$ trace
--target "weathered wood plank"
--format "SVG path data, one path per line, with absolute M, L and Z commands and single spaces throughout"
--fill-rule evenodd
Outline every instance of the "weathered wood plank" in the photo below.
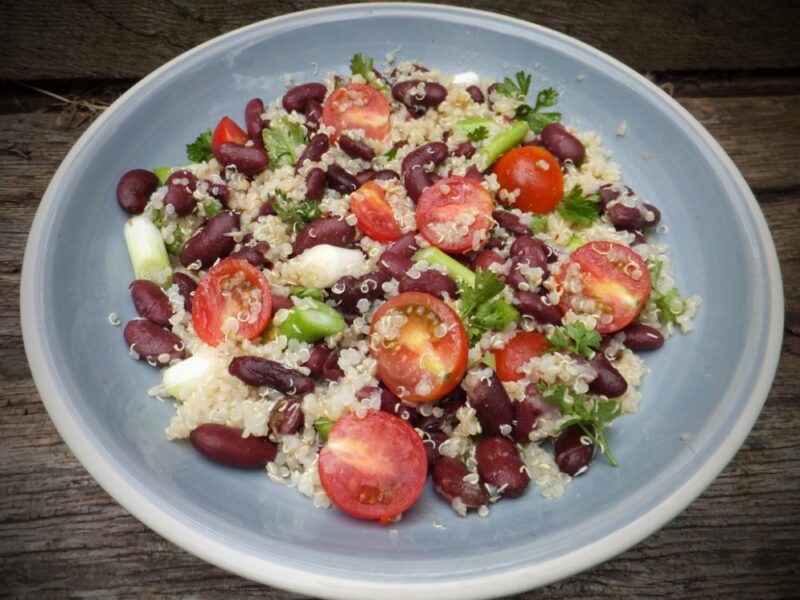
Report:
M 325 0 L 294 0 L 290 2 L 243 0 L 233 3 L 198 3 L 193 0 L 181 0 L 155 5 L 144 1 L 114 0 L 101 2 L 73 0 L 58 2 L 31 0 L 6 6 L 7 35 L 0 37 L 0 79 L 117 78 L 139 78 L 180 53 L 219 34 L 262 19 L 328 4 Z M 641 71 L 680 70 L 785 68 L 800 67 L 800 4 L 778 0 L 755 2 L 748 0 L 713 1 L 683 0 L 666 3 L 637 2 L 633 0 L 542 0 L 538 2 L 511 0 L 500 4 L 484 0 L 447 3 L 492 10 L 558 30 L 589 43 Z

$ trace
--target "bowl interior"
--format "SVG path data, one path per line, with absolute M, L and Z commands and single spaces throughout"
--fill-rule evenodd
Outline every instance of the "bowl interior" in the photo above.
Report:
M 730 435 L 762 402 L 763 377 L 753 377 L 763 354 L 773 346 L 775 277 L 774 253 L 756 206 L 715 146 L 660 92 L 608 58 L 557 34 L 499 17 L 451 9 L 416 6 L 375 6 L 316 11 L 259 24 L 207 44 L 155 73 L 110 110 L 73 150 L 45 196 L 26 265 L 32 325 L 26 327 L 26 343 L 45 358 L 37 365 L 61 392 L 44 400 L 70 416 L 58 424 L 67 440 L 79 435 L 95 454 L 80 456 L 97 477 L 100 469 L 119 472 L 147 500 L 116 498 L 139 516 L 154 509 L 224 546 L 275 565 L 368 582 L 441 581 L 500 574 L 560 559 L 645 519 L 667 520 L 675 513 L 652 517 L 659 504 L 681 492 L 680 509 L 700 490 L 687 491 L 687 482 L 716 456 L 713 476 L 733 454 Z M 124 322 L 135 315 L 126 287 L 133 278 L 122 235 L 125 218 L 114 200 L 118 177 L 129 168 L 179 164 L 185 160 L 185 145 L 225 114 L 241 122 L 244 104 L 255 95 L 270 101 L 282 95 L 287 72 L 298 82 L 314 80 L 329 70 L 346 71 L 355 51 L 374 57 L 378 69 L 390 51 L 399 59 L 414 59 L 447 72 L 477 71 L 483 79 L 531 71 L 535 90 L 553 85 L 562 93 L 558 106 L 567 124 L 598 131 L 622 168 L 625 182 L 661 209 L 675 275 L 682 291 L 703 297 L 693 334 L 672 338 L 663 350 L 645 356 L 652 370 L 644 381 L 640 413 L 619 419 L 610 432 L 610 443 L 621 465 L 616 470 L 597 457 L 588 474 L 575 480 L 560 501 L 546 500 L 533 488 L 523 498 L 494 505 L 490 518 L 460 518 L 427 487 L 421 501 L 395 526 L 384 527 L 347 518 L 336 510 L 318 510 L 295 490 L 274 484 L 261 473 L 241 472 L 211 465 L 184 443 L 168 443 L 162 434 L 174 409 L 146 393 L 159 377 L 155 369 L 129 359 L 121 329 L 110 326 L 106 317 L 115 311 Z M 285 585 L 276 571 L 246 574 Z M 634 543 L 656 525 L 644 525 L 625 542 Z M 629 125 L 624 138 L 614 134 L 621 120 Z M 726 457 L 719 463 L 719 449 L 727 444 Z

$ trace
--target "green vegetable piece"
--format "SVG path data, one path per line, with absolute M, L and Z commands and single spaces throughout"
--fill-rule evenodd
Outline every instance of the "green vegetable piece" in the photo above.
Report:
M 482 128 L 485 130 L 494 123 L 494 119 L 490 117 L 475 117 L 466 119 L 456 122 L 453 128 L 456 132 L 468 138 L 474 131 Z
M 303 306 L 296 306 L 289 310 L 289 315 L 278 327 L 278 332 L 290 339 L 295 339 L 305 342 L 313 342 L 342 331 L 346 328 L 346 324 L 342 316 L 335 310 L 322 302 L 309 298 L 304 301 Z M 311 306 L 305 307 L 306 302 L 311 303 Z
M 464 285 L 473 286 L 475 282 L 475 273 L 436 247 L 430 247 L 419 250 L 412 258 L 417 261 L 423 260 L 430 264 L 444 267 L 450 277 L 460 286 Z
M 564 349 L 570 351 L 588 358 L 592 358 L 596 349 L 598 348 L 602 340 L 600 333 L 595 330 L 587 330 L 582 322 L 576 322 L 565 326 L 555 328 L 553 332 L 547 339 L 551 346 L 547 351 L 552 351 L 555 349 Z
M 471 142 L 478 143 L 484 140 L 488 137 L 488 129 L 484 126 L 479 126 L 473 130 L 467 135 L 467 139 Z
M 600 203 L 600 195 L 596 193 L 588 196 L 584 196 L 581 185 L 577 185 L 564 195 L 562 200 L 557 207 L 557 212 L 564 218 L 579 225 L 588 226 L 601 217 Z
M 127 220 L 124 229 L 124 236 L 136 279 L 146 279 L 154 282 L 163 287 L 171 286 L 172 270 L 166 248 L 160 231 L 145 215 L 139 215 Z
M 159 167 L 155 167 L 152 171 L 156 176 L 160 184 L 161 185 L 165 185 L 167 180 L 169 176 L 172 172 L 173 168 L 169 166 L 163 166 Z
M 201 207 L 204 215 L 208 220 L 218 215 L 221 211 L 223 207 L 222 203 L 218 200 L 213 198 L 208 200 L 204 201 Z
M 548 232 L 548 219 L 547 215 L 537 215 L 533 217 L 530 227 L 533 235 L 544 233 Z
M 523 121 L 514 121 L 510 127 L 491 138 L 481 147 L 478 153 L 481 163 L 479 166 L 484 170 L 488 169 L 497 159 L 509 150 L 521 143 L 530 129 L 528 124 Z
M 525 100 L 529 92 L 532 79 L 531 75 L 527 74 L 523 71 L 520 71 L 515 74 L 515 82 L 507 77 L 497 86 L 497 91 L 502 94 L 508 96 L 521 100 Z
M 324 297 L 322 290 L 315 288 L 307 288 L 299 286 L 291 287 L 289 296 L 295 296 L 301 298 L 312 298 L 318 301 L 323 301 Z
M 183 244 L 183 235 L 180 229 L 176 229 L 173 233 L 173 241 L 170 243 L 165 243 L 165 247 L 170 255 L 175 255 L 179 254 Z
M 297 148 L 306 143 L 307 139 L 302 126 L 291 121 L 287 118 L 272 121 L 271 126 L 262 131 L 263 142 L 270 158 L 270 166 L 273 170 L 282 166 L 293 165 L 297 162 Z
M 582 246 L 586 243 L 586 240 L 582 237 L 576 234 L 574 234 L 567 243 L 566 248 L 571 252 Z
M 374 68 L 374 60 L 370 57 L 365 57 L 360 53 L 356 53 L 352 58 L 350 64 L 351 73 L 354 75 L 361 75 L 369 84 L 378 89 L 382 89 L 385 87 L 376 76 L 373 70 Z
M 316 420 L 315 419 L 314 426 L 321 438 L 326 441 L 329 435 L 330 431 L 334 425 L 335 421 L 323 417 Z
M 467 331 L 470 345 L 474 344 L 482 337 L 485 332 L 490 330 L 497 331 L 504 331 L 510 323 L 517 322 L 521 319 L 521 315 L 514 307 L 503 299 L 479 305 L 476 311 L 467 321 Z
M 286 223 L 293 225 L 295 232 L 317 219 L 322 215 L 319 201 L 307 199 L 298 202 L 294 202 L 281 192 L 278 192 L 272 202 L 272 205 L 278 217 Z
M 214 157 L 211 146 L 212 138 L 212 133 L 211 129 L 208 129 L 203 132 L 190 144 L 186 145 L 186 152 L 189 161 L 197 163 L 207 161 Z
M 398 147 L 393 147 L 383 155 L 387 162 L 393 160 L 396 156 L 399 149 Z
M 481 361 L 484 365 L 485 364 L 491 368 L 496 371 L 496 357 L 494 353 L 490 353 L 482 356 Z

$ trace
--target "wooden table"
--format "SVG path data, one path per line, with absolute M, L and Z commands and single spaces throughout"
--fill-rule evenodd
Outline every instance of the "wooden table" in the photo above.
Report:
M 329 2 L 258 0 L 178 0 L 150 5 L 140 0 L 30 2 L 4 3 L 4 31 L 0 41 L 0 358 L 0 594 L 12 597 L 115 597 L 290 598 L 292 594 L 267 588 L 226 573 L 171 545 L 129 515 L 94 482 L 61 440 L 40 402 L 24 356 L 19 321 L 18 291 L 24 244 L 39 201 L 56 167 L 99 110 L 143 75 L 190 47 L 247 23 Z M 504 3 L 468 0 L 456 4 L 491 9 L 559 30 L 595 46 L 641 71 L 670 91 L 722 144 L 749 182 L 768 221 L 780 258 L 786 297 L 786 323 L 781 362 L 765 408 L 741 451 L 708 490 L 670 524 L 632 549 L 594 569 L 520 598 L 784 598 L 800 596 L 800 333 L 800 11 L 797 3 L 754 0 L 646 2 L 631 0 L 511 0 Z

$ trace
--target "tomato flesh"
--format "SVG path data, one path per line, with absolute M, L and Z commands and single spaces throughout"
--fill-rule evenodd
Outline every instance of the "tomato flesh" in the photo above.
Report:
M 375 181 L 368 181 L 357 190 L 350 195 L 350 208 L 357 218 L 356 225 L 361 232 L 375 240 L 386 243 L 394 241 L 401 237 L 402 232 L 390 205 L 386 199 L 383 188 Z
M 508 340 L 503 348 L 494 351 L 496 362 L 496 373 L 501 381 L 517 381 L 525 375 L 519 370 L 533 358 L 541 355 L 549 346 L 544 335 L 538 332 L 521 331 Z
M 272 301 L 271 288 L 268 280 L 260 270 L 244 260 L 226 258 L 212 267 L 200 282 L 194 296 L 192 308 L 192 324 L 198 336 L 206 343 L 212 346 L 216 346 L 229 336 L 235 339 L 253 339 L 263 332 L 270 320 Z
M 419 197 L 416 207 L 416 220 L 419 231 L 430 243 L 447 252 L 456 253 L 463 253 L 473 249 L 478 249 L 487 238 L 493 223 L 492 217 L 493 203 L 491 196 L 478 182 L 464 177 L 452 176 L 441 180 L 426 188 Z
M 326 100 L 323 107 L 323 121 L 325 125 L 334 127 L 335 132 L 330 139 L 335 142 L 339 135 L 348 130 L 355 129 L 362 129 L 366 138 L 377 140 L 382 140 L 387 136 L 390 130 L 390 106 L 387 100 L 381 92 L 369 85 L 356 83 L 351 83 L 342 86 L 331 93 Z
M 639 255 L 628 247 L 617 243 L 596 241 L 588 243 L 578 248 L 562 266 L 557 275 L 557 279 L 562 286 L 572 277 L 570 265 L 578 265 L 581 293 L 570 293 L 564 290 L 559 306 L 565 314 L 570 308 L 579 313 L 579 308 L 576 301 L 582 296 L 594 300 L 601 316 L 596 328 L 601 333 L 612 333 L 622 329 L 634 321 L 642 311 L 650 295 L 651 283 L 649 272 L 645 263 Z
M 231 142 L 244 145 L 249 139 L 247 135 L 233 120 L 226 116 L 224 116 L 217 125 L 214 131 L 211 144 L 212 150 L 225 143 Z
M 564 196 L 564 180 L 560 165 L 555 157 L 543 147 L 527 146 L 513 149 L 506 153 L 495 163 L 492 172 L 496 175 L 501 188 L 510 192 L 519 189 L 520 194 L 513 203 L 506 202 L 511 206 L 526 212 L 545 214 L 553 211 Z
M 458 316 L 447 304 L 428 294 L 420 292 L 404 292 L 384 303 L 373 316 L 370 334 L 370 351 L 378 363 L 378 376 L 384 384 L 401 399 L 414 402 L 429 402 L 443 397 L 458 385 L 466 371 L 468 346 L 466 333 L 463 324 Z
M 420 495 L 427 477 L 427 455 L 421 438 L 407 422 L 386 412 L 371 410 L 362 418 L 350 413 L 338 419 L 329 434 L 326 444 L 320 451 L 318 466 L 321 483 L 332 503 L 344 512 L 357 518 L 389 522 L 411 507 Z

